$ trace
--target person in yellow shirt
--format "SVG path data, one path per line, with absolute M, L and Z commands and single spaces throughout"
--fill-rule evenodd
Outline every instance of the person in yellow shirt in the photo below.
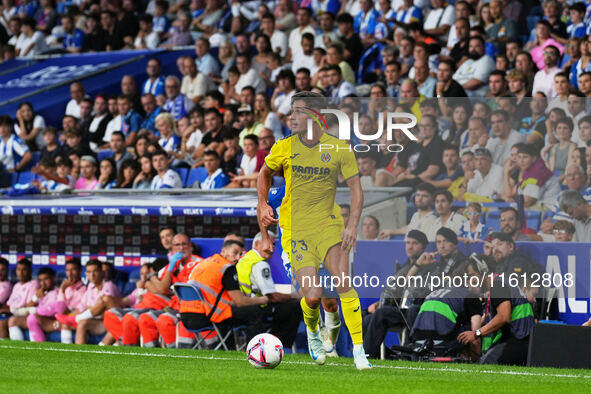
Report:
M 363 197 L 357 165 L 351 146 L 345 142 L 326 133 L 326 123 L 319 111 L 325 104 L 321 95 L 311 92 L 299 92 L 293 96 L 291 120 L 292 135 L 277 142 L 272 148 L 259 174 L 257 215 L 263 236 L 263 250 L 272 250 L 272 239 L 265 229 L 277 223 L 272 210 L 267 201 L 273 175 L 276 171 L 283 170 L 286 183 L 286 193 L 280 207 L 279 226 L 282 232 L 282 246 L 288 256 L 303 293 L 301 305 L 307 329 L 310 356 L 320 365 L 324 364 L 326 359 L 319 328 L 319 310 L 323 287 L 318 278 L 318 268 L 322 262 L 334 278 L 349 277 L 349 251 L 356 246 L 357 229 L 363 204 Z M 360 303 L 356 290 L 346 281 L 334 282 L 341 301 L 341 309 L 354 346 L 353 353 L 356 369 L 371 369 L 363 347 L 362 322 Z M 351 212 L 346 229 L 335 200 L 337 181 L 341 174 L 351 191 Z M 308 122 L 311 118 L 312 127 L 308 133 Z

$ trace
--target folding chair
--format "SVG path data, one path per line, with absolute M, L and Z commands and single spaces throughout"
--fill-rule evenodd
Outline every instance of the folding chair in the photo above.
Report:
M 206 338 L 210 333 L 215 332 L 219 342 L 214 350 L 219 350 L 221 346 L 225 351 L 229 350 L 226 344 L 229 336 L 235 331 L 231 329 L 223 336 L 217 324 L 210 321 L 210 325 L 195 330 L 185 327 L 188 331 L 194 333 L 196 337 L 196 343 L 193 348 L 199 347 L 205 340 L 200 334 L 204 332 L 207 332 Z M 204 303 L 207 303 L 196 282 L 192 281 L 188 283 L 177 283 L 173 285 L 173 289 L 180 301 L 200 301 Z M 177 349 L 178 347 L 178 324 L 177 326 Z

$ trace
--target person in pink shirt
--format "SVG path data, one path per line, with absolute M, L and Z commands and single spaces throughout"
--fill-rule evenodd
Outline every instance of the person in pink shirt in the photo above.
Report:
M 40 342 L 45 341 L 45 333 L 60 330 L 60 324 L 55 318 L 56 314 L 74 311 L 81 302 L 86 291 L 86 287 L 81 280 L 81 275 L 82 269 L 80 260 L 76 257 L 67 261 L 65 266 L 66 278 L 61 284 L 59 288 L 57 299 L 52 302 L 45 302 L 37 307 L 35 314 L 30 314 L 27 318 L 27 325 L 29 329 L 31 341 Z
M 106 330 L 102 320 L 102 313 L 104 312 L 105 304 L 103 296 L 120 299 L 121 295 L 116 285 L 112 282 L 108 281 L 104 281 L 104 274 L 102 270 L 102 264 L 99 260 L 91 259 L 86 263 L 86 276 L 89 282 L 83 297 L 74 314 L 57 314 L 56 318 L 62 325 L 62 343 L 71 343 L 71 333 L 72 328 L 76 328 L 76 344 L 85 344 L 87 335 L 89 333 L 96 335 L 104 334 Z
M 56 278 L 54 270 L 48 267 L 42 267 L 39 271 L 37 277 L 40 287 L 37 288 L 31 300 L 28 305 L 32 305 L 32 306 L 21 308 L 14 316 L 9 319 L 9 332 L 11 340 L 24 340 L 23 330 L 28 328 L 27 322 L 28 316 L 34 316 L 37 308 L 54 302 L 58 299 L 59 289 L 55 288 L 56 282 Z
M 88 190 L 92 190 L 96 188 L 99 183 L 96 176 L 97 168 L 97 162 L 95 158 L 89 155 L 81 156 L 80 163 L 80 176 L 77 181 L 75 185 L 75 189 Z
M 8 260 L 4 258 L 0 258 L 0 314 L 9 312 L 9 308 L 6 303 L 11 293 L 12 287 L 12 283 L 8 280 L 9 264 Z
M 32 263 L 26 259 L 22 259 L 17 263 L 16 274 L 18 281 L 13 287 L 9 298 L 7 304 L 11 313 L 16 316 L 26 316 L 28 313 L 28 307 L 34 306 L 32 300 L 39 285 L 38 281 L 32 279 Z M 0 320 L 0 338 L 5 338 L 9 337 L 9 327 L 12 317 L 9 319 Z M 13 330 L 16 336 L 17 330 Z
M 544 57 L 543 53 L 545 48 L 550 45 L 554 46 L 559 50 L 560 54 L 564 54 L 564 46 L 554 39 L 551 36 L 552 27 L 548 21 L 544 20 L 540 20 L 536 26 L 536 37 L 533 43 L 532 42 L 529 46 L 534 48 L 526 48 L 531 49 L 530 53 L 534 62 L 540 70 L 544 68 Z

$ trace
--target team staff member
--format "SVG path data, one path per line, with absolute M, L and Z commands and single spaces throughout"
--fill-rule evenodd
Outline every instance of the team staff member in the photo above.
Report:
M 269 297 L 265 295 L 258 297 L 245 296 L 240 289 L 236 267 L 244 248 L 244 244 L 234 240 L 228 240 L 223 243 L 221 252 L 210 257 L 199 264 L 190 274 L 189 281 L 201 289 L 205 302 L 197 301 L 180 301 L 180 314 L 182 322 L 187 328 L 196 330 L 210 325 L 210 322 L 219 323 L 226 325 L 246 325 L 247 341 L 256 335 L 264 331 L 263 322 L 264 313 L 260 306 L 269 303 Z
M 169 347 L 176 347 L 176 326 L 179 321 L 178 312 L 179 308 L 179 304 L 177 296 L 173 294 L 167 305 L 167 310 L 151 311 L 144 313 L 139 317 L 138 321 L 144 347 L 153 347 L 158 345 L 158 336 L 162 338 L 164 346 Z M 173 254 L 170 258 L 168 269 L 171 275 L 170 281 L 164 282 L 160 282 L 156 292 L 163 294 L 169 294 L 171 285 L 177 282 L 187 282 L 190 273 L 203 259 L 197 255 L 193 255 L 193 246 L 188 236 L 184 234 L 177 234 L 173 239 Z M 186 330 L 182 324 L 179 327 L 179 345 L 183 347 L 191 347 L 195 339 L 194 335 Z M 169 284 L 164 288 L 165 283 Z
M 493 364 L 526 365 L 530 332 L 534 325 L 534 315 L 532 306 L 530 302 L 534 302 L 536 289 L 531 289 L 508 286 L 507 282 L 503 283 L 500 278 L 495 278 L 494 286 L 491 286 L 491 275 L 485 275 L 485 281 L 489 294 L 486 307 L 485 325 L 479 329 L 461 333 L 457 339 L 463 344 L 473 344 L 482 340 L 482 348 L 483 354 L 480 360 L 480 364 Z
M 324 105 L 321 94 L 310 92 L 299 92 L 292 97 L 291 136 L 277 142 L 272 148 L 259 174 L 257 211 L 260 228 L 263 234 L 263 249 L 270 250 L 272 241 L 265 230 L 277 222 L 267 201 L 273 173 L 283 169 L 286 182 L 286 195 L 281 205 L 279 224 L 283 232 L 282 245 L 288 256 L 304 295 L 301 305 L 307 329 L 309 353 L 318 365 L 325 364 L 326 356 L 319 329 L 322 286 L 312 286 L 310 279 L 318 276 L 318 268 L 322 262 L 335 277 L 349 276 L 349 251 L 356 246 L 357 229 L 363 203 L 363 196 L 356 159 L 348 144 L 326 133 L 321 124 L 312 122 L 312 135 L 308 137 L 307 126 L 309 119 L 319 119 L 317 109 Z M 353 342 L 353 354 L 356 369 L 371 369 L 363 347 L 362 319 L 359 298 L 356 290 L 344 283 L 336 289 L 339 294 L 343 316 Z M 346 229 L 335 199 L 336 187 L 340 174 L 344 178 L 351 192 L 351 213 Z M 330 146 L 339 148 L 324 152 L 319 152 L 318 146 Z
M 147 289 L 148 283 L 163 280 L 163 276 L 168 272 L 169 262 L 166 258 L 158 258 L 152 262 L 152 267 L 155 273 L 149 274 L 143 282 L 143 287 L 146 291 L 142 296 L 141 301 L 132 308 L 112 308 L 105 312 L 104 317 L 104 324 L 107 330 L 116 341 L 120 341 L 121 344 L 129 346 L 138 344 L 140 335 L 138 318 L 142 313 L 146 313 L 152 310 L 160 310 L 166 306 L 170 300 L 168 296 L 154 292 L 153 286 L 151 291 Z M 103 343 L 107 344 L 104 338 Z
M 472 257 L 467 265 L 467 287 L 448 287 L 436 290 L 428 295 L 421 307 L 411 331 L 411 338 L 415 341 L 425 339 L 439 340 L 443 341 L 442 345 L 450 350 L 450 354 L 455 354 L 464 347 L 457 339 L 459 333 L 464 331 L 468 327 L 473 330 L 479 329 L 481 325 L 482 304 L 478 298 L 482 289 L 478 286 L 471 286 L 470 278 L 476 278 L 479 282 L 483 275 L 488 273 L 488 264 L 479 258 Z M 480 353 L 478 346 L 473 343 L 469 343 L 472 347 L 470 353 L 479 357 Z
M 290 294 L 284 294 L 277 292 L 271 273 L 271 268 L 268 262 L 274 251 L 264 251 L 262 248 L 262 234 L 258 232 L 253 241 L 253 248 L 242 257 L 236 266 L 240 288 L 245 295 L 251 297 L 268 296 L 270 303 L 263 308 L 264 313 L 271 318 L 272 325 L 270 333 L 278 337 L 285 347 L 291 347 L 295 338 L 301 318 L 301 310 L 297 301 L 292 298 Z

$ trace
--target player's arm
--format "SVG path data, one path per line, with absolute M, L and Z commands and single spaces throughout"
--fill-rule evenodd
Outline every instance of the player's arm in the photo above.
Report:
M 276 223 L 278 221 L 274 218 L 273 209 L 267 204 L 269 192 L 272 184 L 273 171 L 264 163 L 258 175 L 257 192 L 258 198 L 257 211 L 259 226 L 261 231 L 265 236 L 266 232 L 266 228 Z
M 351 213 L 349 217 L 349 221 L 345 230 L 342 235 L 343 242 L 342 245 L 343 249 L 349 250 L 351 247 L 356 251 L 357 245 L 357 229 L 359 225 L 359 219 L 361 216 L 361 211 L 363 208 L 363 191 L 361 188 L 361 181 L 358 174 L 346 180 L 351 194 Z

